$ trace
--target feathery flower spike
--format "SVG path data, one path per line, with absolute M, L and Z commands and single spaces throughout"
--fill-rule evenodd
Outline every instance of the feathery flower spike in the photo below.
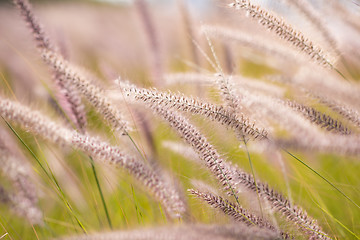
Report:
M 264 9 L 258 6 L 251 4 L 249 0 L 235 0 L 234 2 L 229 4 L 229 7 L 235 8 L 237 10 L 242 10 L 246 11 L 249 16 L 259 21 L 260 24 L 264 26 L 269 30 L 274 32 L 281 38 L 289 42 L 296 47 L 316 61 L 320 64 L 328 67 L 333 68 L 333 63 L 327 58 L 323 52 L 323 50 L 317 47 L 308 39 L 300 32 L 295 30 L 291 26 Z
M 165 209 L 167 210 L 171 217 L 179 217 L 184 210 L 184 204 L 180 199 L 176 191 L 164 183 L 155 172 L 142 162 L 122 152 L 119 148 L 111 146 L 107 143 L 66 128 L 58 124 L 43 116 L 40 112 L 34 111 L 22 105 L 9 100 L 0 98 L 0 115 L 6 119 L 19 125 L 23 128 L 30 131 L 34 134 L 39 135 L 45 139 L 60 145 L 75 147 L 104 162 L 127 170 L 131 175 L 148 188 L 159 201 L 163 204 Z

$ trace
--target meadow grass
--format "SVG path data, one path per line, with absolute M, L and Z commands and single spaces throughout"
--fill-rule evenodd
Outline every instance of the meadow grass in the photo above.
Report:
M 357 16 L 351 9 L 355 4 L 341 5 L 338 11 L 331 5 L 320 3 L 320 9 L 306 1 L 283 1 L 300 13 L 298 17 L 309 20 L 311 30 L 295 21 L 296 27 L 291 27 L 291 12 L 282 16 L 263 1 L 242 0 L 211 2 L 196 10 L 190 11 L 187 4 L 181 1 L 175 7 L 150 4 L 143 0 L 136 0 L 134 5 L 122 6 L 94 3 L 36 4 L 34 8 L 27 0 L 13 0 L 14 6 L 3 4 L 0 9 L 0 30 L 5 33 L 0 40 L 1 113 L 0 160 L 0 239 L 299 239 L 360 239 L 360 184 L 359 89 L 359 48 L 348 36 L 359 37 L 359 28 L 352 23 Z M 341 29 L 340 24 L 347 28 L 348 35 Z

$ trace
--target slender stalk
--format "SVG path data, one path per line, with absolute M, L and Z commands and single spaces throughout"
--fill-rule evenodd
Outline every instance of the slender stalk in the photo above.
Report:
M 90 161 L 92 169 L 93 174 L 96 182 L 97 186 L 101 199 L 104 209 L 107 219 L 110 229 L 112 229 L 112 225 L 109 213 L 107 207 L 104 197 L 99 180 L 97 174 L 97 173 L 94 162 L 91 156 L 89 156 Z
M 140 225 L 140 221 L 139 214 L 141 217 L 141 214 L 138 209 L 137 203 L 133 186 L 131 184 L 132 198 L 133 196 L 134 205 L 136 213 L 137 220 Z
M 243 139 L 249 162 L 251 170 L 254 180 L 256 191 L 257 196 L 259 204 L 260 210 L 262 216 L 263 218 L 263 211 L 261 203 L 259 190 L 258 188 L 256 179 L 254 170 L 252 162 L 249 151 L 248 152 L 247 141 L 245 138 L 245 136 Z
M 290 152 L 284 148 L 281 149 L 288 154 L 293 158 L 299 162 L 314 173 L 326 182 L 337 191 L 342 195 L 354 205 L 358 208 L 360 209 L 360 206 L 354 201 L 349 197 L 341 190 L 337 187 L 331 182 L 326 178 L 323 176 L 318 172 L 303 161 Z
M 37 162 L 50 180 L 52 180 L 56 187 L 59 195 L 64 202 L 66 206 L 69 210 L 70 212 L 76 220 L 78 224 L 85 234 L 87 232 L 84 226 L 74 212 L 71 205 L 66 198 L 65 194 L 62 190 L 58 182 L 50 169 L 50 175 L 43 166 L 38 158 L 28 145 L 27 145 L 16 131 L 7 120 L 5 120 L 1 115 L 1 117 L 5 122 L 6 124 L 19 140 L 25 147 Z

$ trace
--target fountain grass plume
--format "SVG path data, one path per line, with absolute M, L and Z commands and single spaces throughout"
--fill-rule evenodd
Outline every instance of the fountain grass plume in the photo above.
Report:
M 336 101 L 326 98 L 320 96 L 316 96 L 314 97 L 318 98 L 321 103 L 327 106 L 333 110 L 335 112 L 336 112 L 349 121 L 353 124 L 358 128 L 360 128 L 360 114 L 357 110 L 350 108 L 350 107 Z
M 259 23 L 265 27 L 269 30 L 272 31 L 281 38 L 289 42 L 294 46 L 314 60 L 321 65 L 334 69 L 334 63 L 330 60 L 328 58 L 322 49 L 313 44 L 302 32 L 296 30 L 291 26 L 283 20 L 277 17 L 271 13 L 257 5 L 253 5 L 249 0 L 236 0 L 228 6 L 237 10 L 242 10 L 246 12 L 248 16 L 259 21 Z
M 296 111 L 300 112 L 307 118 L 312 122 L 329 131 L 346 135 L 351 134 L 351 132 L 341 121 L 333 119 L 332 117 L 323 113 L 322 113 L 311 107 L 303 105 L 294 101 L 286 101 L 285 103 Z
M 217 196 L 211 193 L 207 193 L 192 189 L 188 189 L 189 193 L 204 201 L 214 208 L 221 210 L 224 214 L 230 216 L 234 221 L 241 222 L 249 226 L 253 226 L 254 225 L 260 228 L 267 229 L 276 233 L 280 232 L 270 223 L 266 220 L 251 213 L 249 211 L 242 207 L 233 203 L 226 199 L 220 196 Z M 281 232 L 280 233 L 283 239 L 289 239 L 289 234 Z
M 59 104 L 69 121 L 73 123 L 75 127 L 83 131 L 85 128 L 87 123 L 85 110 L 80 97 L 77 90 L 71 83 L 67 82 L 63 73 L 55 70 L 54 68 L 53 75 L 53 79 L 58 89 L 57 93 L 56 91 L 57 103 Z M 28 0 L 13 0 L 14 3 L 18 8 L 25 21 L 32 32 L 36 45 L 40 52 L 44 51 L 57 52 L 55 45 L 51 42 L 44 29 L 36 17 Z
M 205 165 L 212 172 L 219 182 L 230 195 L 233 195 L 238 204 L 237 195 L 240 189 L 244 187 L 255 193 L 259 193 L 263 198 L 270 202 L 272 207 L 287 217 L 287 219 L 295 223 L 298 227 L 311 236 L 326 236 L 320 239 L 329 239 L 327 234 L 324 233 L 314 220 L 310 217 L 299 207 L 290 205 L 290 201 L 286 199 L 283 195 L 272 189 L 266 184 L 259 181 L 255 182 L 254 177 L 229 163 L 222 158 L 220 156 L 216 150 L 198 130 L 185 118 L 176 112 L 160 107 L 155 103 L 148 102 L 148 105 L 153 111 L 167 121 L 189 145 L 191 145 Z
M 36 44 L 39 49 L 45 49 L 54 51 L 55 49 L 49 38 L 46 34 L 42 26 L 34 14 L 31 6 L 28 0 L 13 0 L 14 3 L 18 8 L 26 23 L 28 24 L 29 28 L 32 32 L 33 33 Z
M 199 114 L 206 117 L 212 121 L 216 121 L 231 128 L 235 131 L 241 133 L 254 139 L 258 139 L 267 138 L 267 133 L 265 129 L 258 129 L 243 115 L 238 116 L 230 112 L 223 107 L 212 104 L 207 102 L 203 102 L 197 99 L 185 96 L 180 94 L 176 94 L 169 92 L 161 92 L 154 89 L 139 88 L 133 85 L 124 82 L 120 80 L 116 80 L 122 90 L 127 96 L 135 98 L 138 101 L 149 103 L 154 106 L 156 105 L 165 108 L 173 108 L 185 112 L 189 112 L 193 114 Z
M 336 54 L 340 55 L 340 53 L 338 49 L 338 44 L 332 33 L 330 32 L 322 18 L 315 10 L 313 6 L 306 0 L 283 0 L 285 3 L 296 8 L 297 9 L 313 24 L 320 33 L 326 42 L 333 50 Z
M 254 179 L 251 175 L 244 172 L 240 169 L 233 167 L 232 173 L 233 173 L 231 181 L 234 186 L 244 186 L 249 190 L 255 193 L 259 193 L 259 195 L 270 203 L 271 207 L 275 209 L 284 216 L 290 221 L 296 224 L 296 226 L 310 236 L 316 239 L 331 239 L 320 227 L 314 219 L 310 217 L 307 213 L 298 206 L 294 205 L 283 195 L 275 190 L 270 188 L 268 184 L 258 181 L 257 180 L 256 184 Z
M 4 130 L 0 128 L 0 163 L 1 167 L 0 172 L 4 176 L 11 182 L 11 192 L 8 192 L 4 189 L 3 193 L 0 193 L 4 202 L 9 204 L 11 209 L 18 215 L 28 220 L 32 224 L 38 225 L 43 225 L 43 214 L 38 205 L 37 187 L 33 182 L 31 178 L 32 174 L 32 169 L 23 157 L 17 153 L 16 149 L 10 135 Z
M 45 62 L 49 64 L 55 71 L 59 72 L 65 76 L 66 82 L 73 85 L 79 90 L 83 97 L 87 99 L 92 106 L 99 112 L 114 130 L 119 132 L 125 134 L 129 131 L 129 124 L 124 120 L 122 115 L 119 110 L 115 107 L 111 103 L 105 95 L 103 91 L 98 87 L 93 84 L 85 77 L 71 64 L 57 54 L 53 52 L 49 51 L 43 51 L 42 56 Z
M 81 134 L 73 130 L 70 130 L 58 124 L 43 116 L 40 112 L 34 111 L 22 105 L 9 100 L 0 98 L 0 113 L 2 117 L 21 126 L 23 128 L 53 143 L 62 145 L 75 147 L 104 162 L 127 170 L 131 175 L 145 186 L 164 206 L 170 216 L 175 218 L 179 217 L 184 210 L 184 205 L 180 200 L 180 198 L 171 186 L 168 186 L 155 172 L 142 162 L 133 157 L 123 152 L 117 147 L 112 146 L 105 142 L 92 137 Z

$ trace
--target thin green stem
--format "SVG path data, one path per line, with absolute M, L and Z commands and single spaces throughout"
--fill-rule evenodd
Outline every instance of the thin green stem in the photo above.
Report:
M 341 71 L 334 67 L 332 68 L 344 79 L 348 81 L 348 80 L 343 73 L 339 72 Z
M 315 202 L 316 205 L 325 213 L 329 216 L 342 227 L 352 235 L 356 238 L 360 240 L 360 237 L 357 235 L 342 223 L 337 219 L 333 216 L 327 211 L 323 208 L 317 203 Z
M 216 159 L 214 157 L 213 159 L 215 162 L 219 170 L 224 177 L 226 182 L 230 189 L 235 199 L 237 204 L 238 204 L 239 207 L 241 207 L 240 202 L 239 204 L 238 196 L 236 195 L 234 190 L 229 182 L 229 181 L 226 175 L 220 167 Z M 238 213 L 240 214 L 252 224 L 255 225 L 257 225 L 253 222 L 246 216 L 240 212 Z
M 164 211 L 163 210 L 161 205 L 159 202 L 159 209 L 163 218 L 165 222 L 166 224 L 167 222 L 167 218 Z
M 94 162 L 92 157 L 90 155 L 89 157 L 91 165 L 92 169 L 92 170 L 96 183 L 101 199 L 104 209 L 107 219 L 110 229 L 112 229 L 112 223 L 110 217 L 105 200 L 100 184 L 97 174 L 97 171 L 96 171 Z
M 136 201 L 137 203 L 136 199 L 134 189 L 132 185 L 131 184 L 132 196 L 133 194 L 134 205 L 136 213 L 137 220 L 140 225 L 140 220 L 139 216 L 141 216 L 141 212 L 140 214 Z
M 85 234 L 87 233 L 87 232 L 84 226 L 76 215 L 66 197 L 59 184 L 50 168 L 49 167 L 50 174 L 48 173 L 37 156 L 35 154 L 30 148 L 23 140 L 20 136 L 7 120 L 5 119 L 1 116 L 1 117 L 5 122 L 10 129 L 16 136 L 19 140 L 25 147 L 37 162 L 50 180 L 52 180 L 56 187 L 58 191 L 58 193 L 60 197 L 64 202 L 66 206 L 70 212 L 76 220 L 78 224 Z
M 134 146 L 141 156 L 146 163 L 147 160 L 140 150 L 139 148 L 131 136 L 128 132 L 124 133 L 126 134 Z
M 112 226 L 108 211 L 106 203 L 104 199 L 104 198 L 101 187 L 99 183 L 99 182 L 93 159 L 89 156 L 91 164 L 92 170 L 97 186 L 101 199 L 104 209 L 110 229 L 112 229 Z M 60 110 L 63 115 L 64 115 L 66 119 L 70 124 L 73 128 L 79 130 L 75 123 L 71 120 L 67 113 L 64 111 L 63 107 L 59 104 L 57 99 L 54 95 L 51 90 L 46 84 L 46 83 L 42 81 L 43 86 L 44 86 L 57 106 Z M 99 213 L 96 210 L 96 214 L 99 219 L 100 219 Z M 80 131 L 82 130 L 81 128 Z
M 254 180 L 257 196 L 259 204 L 260 210 L 262 216 L 263 218 L 263 211 L 261 203 L 259 190 L 258 188 L 256 179 L 253 166 L 249 151 L 248 152 L 247 141 L 243 135 L 243 139 L 245 147 L 247 154 L 247 155 L 251 169 L 251 170 Z
M 336 190 L 353 204 L 358 208 L 360 209 L 360 206 L 356 203 L 342 191 L 331 182 L 329 180 L 322 176 L 322 175 L 312 168 L 307 164 L 303 161 L 294 155 L 284 148 L 282 148 L 282 150 L 298 161 L 302 164 L 307 168 L 313 172 L 322 179 L 326 182 Z

